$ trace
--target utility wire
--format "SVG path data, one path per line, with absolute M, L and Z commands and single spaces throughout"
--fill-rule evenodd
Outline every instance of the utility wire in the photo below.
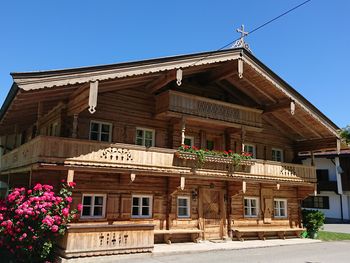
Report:
M 299 8 L 307 3 L 312 1 L 313 0 L 308 0 L 301 3 L 285 12 L 271 19 L 259 26 L 255 28 L 246 34 L 246 36 L 248 36 L 266 26 L 271 23 L 288 14 Z M 230 42 L 216 50 L 216 51 L 220 51 L 230 46 L 241 38 L 241 37 L 238 38 Z M 208 54 L 208 55 L 202 58 L 190 65 L 190 66 L 194 66 L 197 63 L 212 55 L 213 54 Z

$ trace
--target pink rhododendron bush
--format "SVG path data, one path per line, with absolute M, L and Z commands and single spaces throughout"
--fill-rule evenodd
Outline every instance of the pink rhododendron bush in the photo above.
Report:
M 44 262 L 52 259 L 56 240 L 59 235 L 63 235 L 67 228 L 67 224 L 74 218 L 78 211 L 71 209 L 72 197 L 72 193 L 75 183 L 70 183 L 62 182 L 62 187 L 56 195 L 51 185 L 46 185 L 36 184 L 32 189 L 18 188 L 12 189 L 5 200 L 0 201 L 0 254 L 7 254 L 9 258 L 16 262 Z

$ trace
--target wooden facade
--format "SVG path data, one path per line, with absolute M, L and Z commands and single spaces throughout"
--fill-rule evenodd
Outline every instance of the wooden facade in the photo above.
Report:
M 301 229 L 300 204 L 303 199 L 315 191 L 316 175 L 314 166 L 306 166 L 298 163 L 297 152 L 337 148 L 337 127 L 298 93 L 243 48 L 223 51 L 96 67 L 34 73 L 13 73 L 14 84 L 1 110 L 0 132 L 2 149 L 0 180 L 3 194 L 7 187 L 32 185 L 37 182 L 58 185 L 61 179 L 73 180 L 78 184 L 73 194 L 74 206 L 82 202 L 85 209 L 60 243 L 61 256 L 70 257 L 152 251 L 153 243 L 225 239 L 259 238 L 296 236 Z M 229 158 L 210 156 L 202 167 L 196 166 L 196 156 L 179 152 L 178 147 L 185 142 L 200 148 L 212 148 L 217 151 L 232 150 L 236 152 L 249 151 L 254 155 L 252 160 L 233 168 Z M 242 59 L 244 64 L 243 78 L 237 74 L 237 64 Z

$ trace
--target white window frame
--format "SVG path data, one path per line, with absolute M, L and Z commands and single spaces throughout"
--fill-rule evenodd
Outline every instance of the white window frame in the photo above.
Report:
M 288 204 L 287 199 L 280 198 L 276 198 L 272 201 L 274 201 L 273 208 L 274 206 L 274 218 L 287 218 L 288 216 Z M 285 214 L 284 216 L 281 216 L 281 209 L 280 202 L 283 202 L 285 207 L 284 206 Z M 279 202 L 278 203 L 278 205 L 277 210 L 275 206 L 275 205 L 275 201 Z M 276 210 L 278 211 L 278 213 L 276 216 Z
M 93 140 L 91 138 L 92 124 L 95 123 L 99 125 L 98 136 L 98 140 L 95 141 L 107 142 L 111 142 L 112 140 L 112 131 L 113 127 L 112 123 L 108 122 L 99 121 L 95 120 L 91 120 L 90 122 L 89 131 L 89 140 Z M 104 125 L 108 125 L 110 129 L 109 130 L 109 136 L 108 141 L 101 141 L 102 128 L 102 124 Z
M 89 218 L 103 218 L 105 217 L 106 207 L 106 194 L 83 194 L 82 197 L 82 208 L 83 206 L 84 208 L 84 197 L 91 197 L 92 202 L 90 206 L 91 207 L 90 211 L 90 215 L 83 215 L 83 208 L 82 209 L 80 215 L 82 219 Z M 94 211 L 95 203 L 94 205 L 95 199 L 95 197 L 101 197 L 103 198 L 102 211 L 102 215 L 97 216 L 93 215 Z
M 189 145 L 190 147 L 194 146 L 194 136 L 189 136 L 185 135 L 185 139 L 189 139 L 191 141 L 191 145 Z
M 244 144 L 244 150 L 243 148 L 244 152 L 246 152 L 245 149 L 245 147 L 252 147 L 253 149 L 252 158 L 255 159 L 256 159 L 256 146 L 253 144 Z
M 137 144 L 137 132 L 138 130 L 142 130 L 144 132 L 143 135 L 142 141 L 142 145 L 139 146 L 145 146 L 145 131 L 153 132 L 152 133 L 152 142 L 151 147 L 154 147 L 155 145 L 155 129 L 145 128 L 141 127 L 137 127 L 135 133 L 135 144 L 138 145 L 140 144 Z
M 284 160 L 283 150 L 279 148 L 272 148 L 271 153 L 272 160 L 278 162 L 283 162 Z M 281 159 L 280 161 L 276 160 L 273 159 L 273 151 L 278 152 L 282 153 L 281 154 Z
M 151 195 L 133 194 L 131 200 L 131 218 L 152 218 L 153 212 L 153 196 Z M 149 215 L 142 215 L 142 198 L 149 198 Z M 133 215 L 133 199 L 135 198 L 139 198 L 139 215 Z
M 259 198 L 257 197 L 244 197 L 243 203 L 244 213 L 244 217 L 247 218 L 254 218 L 258 217 L 259 213 L 259 208 L 260 210 L 259 206 L 260 206 L 259 202 Z M 249 201 L 248 208 L 249 214 L 246 214 L 245 211 L 246 211 L 245 200 L 255 200 L 256 202 L 256 215 L 252 215 L 251 211 L 252 209 L 251 203 Z
M 191 208 L 191 203 L 190 205 L 191 200 L 190 196 L 177 196 L 177 214 L 178 218 L 190 218 L 191 214 L 190 212 Z M 186 199 L 187 201 L 187 207 L 186 205 L 187 210 L 187 214 L 185 215 L 180 215 L 179 212 L 179 208 L 184 208 L 184 206 L 179 207 L 179 199 Z

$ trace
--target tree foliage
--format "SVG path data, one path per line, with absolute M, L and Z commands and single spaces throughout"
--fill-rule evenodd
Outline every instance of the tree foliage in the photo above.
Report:
M 350 144 L 350 125 L 348 125 L 348 126 L 341 130 L 340 133 L 341 138 L 348 144 Z

